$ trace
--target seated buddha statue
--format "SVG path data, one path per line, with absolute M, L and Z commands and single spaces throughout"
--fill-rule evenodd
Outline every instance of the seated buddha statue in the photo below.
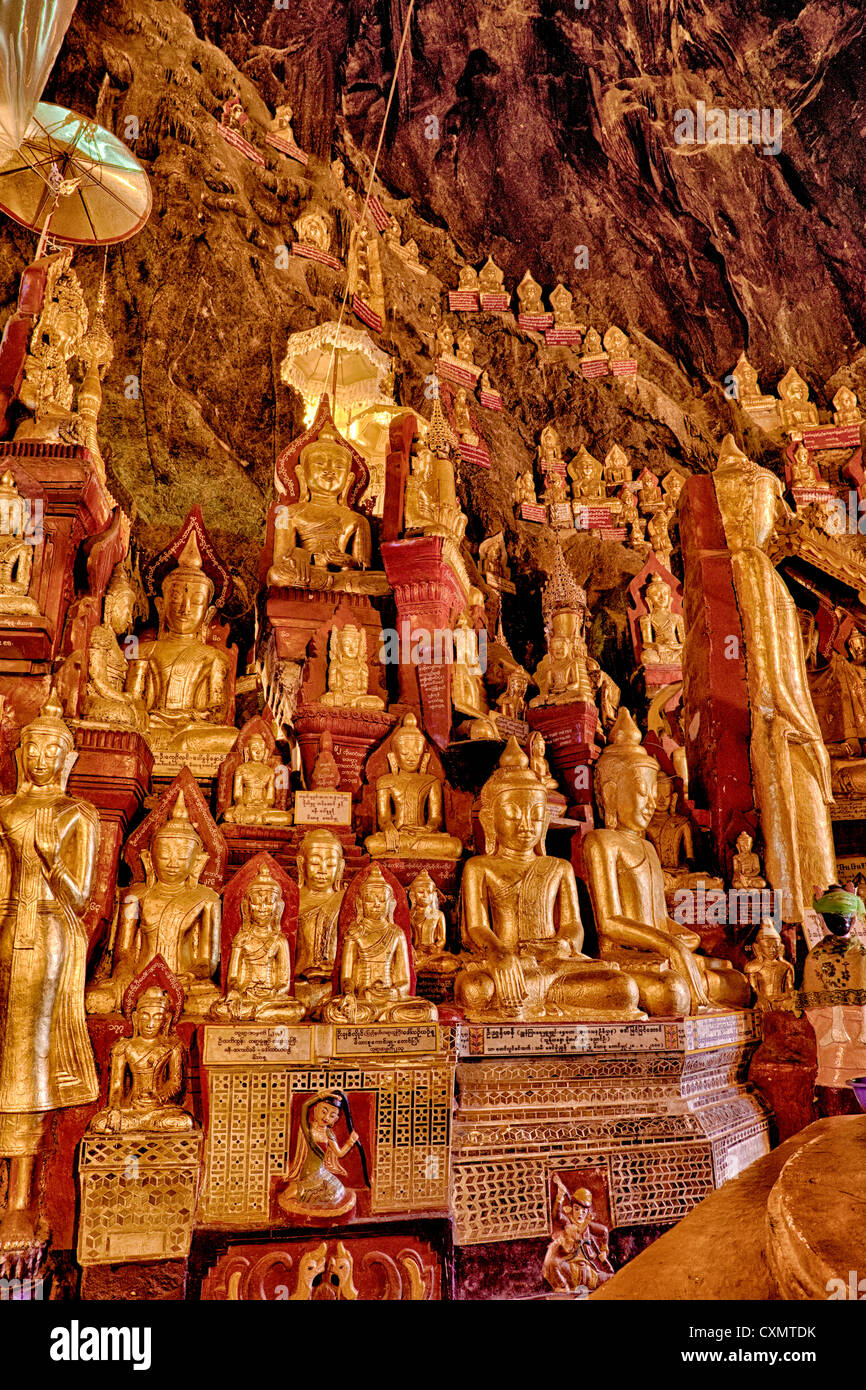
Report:
M 92 1117 L 88 1132 L 94 1134 L 145 1133 L 188 1133 L 195 1128 L 193 1115 L 180 1104 L 184 1088 L 185 1047 L 174 1029 L 169 996 L 161 987 L 155 985 L 142 990 L 132 1011 L 132 1037 L 122 1038 L 112 1046 L 107 1106 Z
M 581 446 L 568 466 L 567 471 L 572 480 L 573 497 L 577 501 L 589 502 L 603 500 L 606 495 L 603 473 L 603 465 L 589 453 L 585 446 Z
M 652 1014 L 673 1015 L 697 1012 L 699 1008 L 745 1007 L 751 992 L 743 976 L 726 961 L 699 956 L 700 936 L 667 915 L 662 868 L 654 845 L 645 837 L 656 803 L 659 763 L 642 748 L 640 734 L 629 712 L 623 708 L 618 714 L 607 745 L 596 764 L 596 788 L 606 828 L 590 831 L 584 839 L 584 859 L 593 901 L 601 958 L 620 962 L 639 983 L 642 1005 Z
M 408 892 L 414 957 L 418 968 L 437 974 L 454 974 L 459 967 L 458 958 L 446 950 L 446 922 L 444 914 L 440 908 L 438 891 L 435 883 L 426 870 L 422 870 L 409 885 Z
M 646 833 L 656 850 L 662 870 L 666 895 L 685 887 L 723 888 L 722 881 L 704 872 L 691 869 L 694 859 L 694 835 L 689 817 L 677 811 L 677 795 L 672 778 L 660 771 L 657 778 L 655 808 Z
M 210 1017 L 217 1020 L 295 1023 L 303 1017 L 306 1008 L 302 1002 L 292 997 L 291 963 L 289 942 L 280 927 L 285 905 L 280 886 L 265 864 L 249 885 L 241 901 L 241 926 L 233 939 L 226 981 L 226 996 L 212 1005 Z
M 780 411 L 782 426 L 787 431 L 799 434 L 805 429 L 817 427 L 819 423 L 818 410 L 809 399 L 809 387 L 792 366 L 779 383 Z
M 658 574 L 654 574 L 647 587 L 644 596 L 648 612 L 638 620 L 642 640 L 641 661 L 644 666 L 681 666 L 685 633 L 682 615 L 671 612 L 672 596 L 671 588 Z
M 593 702 L 594 694 L 587 668 L 585 647 L 579 633 L 577 616 L 567 610 L 552 614 L 548 651 L 536 669 L 533 679 L 540 693 L 529 702 L 530 707 L 554 704 L 566 704 L 580 701 Z
M 331 629 L 329 649 L 328 688 L 319 701 L 324 705 L 345 708 L 383 710 L 386 704 L 382 698 L 368 694 L 370 673 L 366 650 L 365 630 L 347 623 L 344 627 Z
M 461 713 L 478 717 L 486 716 L 490 711 L 480 663 L 478 638 L 468 613 L 465 611 L 459 615 L 454 636 L 455 659 L 451 670 L 451 700 L 454 709 Z
M 114 572 L 103 601 L 103 621 L 92 629 L 89 639 L 87 662 L 87 682 L 82 703 L 82 718 L 89 722 L 141 731 L 146 727 L 147 718 L 143 702 L 124 689 L 130 665 L 117 640 L 120 635 L 128 632 L 132 624 L 137 598 L 135 588 L 120 563 Z
M 337 950 L 338 922 L 344 896 L 345 859 L 342 845 L 333 833 L 324 829 L 307 831 L 296 854 L 299 891 L 299 910 L 294 967 L 296 996 L 312 1008 L 331 993 L 331 985 Z
M 766 881 L 762 875 L 760 858 L 753 848 L 753 838 L 748 832 L 744 831 L 738 835 L 736 842 L 737 851 L 733 857 L 732 887 L 736 889 L 753 890 L 763 889 L 767 887 Z
M 504 273 L 495 263 L 491 255 L 478 273 L 478 286 L 482 293 L 498 294 L 504 292 Z
M 517 286 L 516 291 L 521 315 L 538 315 L 544 312 L 542 297 L 542 288 L 534 279 L 531 272 L 527 269 L 522 279 Z
M 603 466 L 604 479 L 607 486 L 618 487 L 632 481 L 632 469 L 625 452 L 618 444 L 614 444 L 605 456 Z
M 649 518 L 647 526 L 647 535 L 653 551 L 663 566 L 668 567 L 673 547 L 669 531 L 669 526 L 671 514 L 664 506 L 657 511 Z
M 250 739 L 243 751 L 243 758 L 234 775 L 232 803 L 225 810 L 223 820 L 229 824 L 286 826 L 292 824 L 292 816 L 290 811 L 276 809 L 276 789 L 277 769 L 284 767 L 278 755 L 268 756 L 267 743 L 260 733 L 255 733 Z
M 477 292 L 478 288 L 478 273 L 474 266 L 470 264 L 466 264 L 459 270 L 458 283 L 458 290 L 463 291 L 472 291 Z
M 544 474 L 545 482 L 543 495 L 545 504 L 549 507 L 562 505 L 568 502 L 568 487 L 564 476 L 557 469 L 550 469 Z
M 809 451 L 801 441 L 797 445 L 794 451 L 794 460 L 791 466 L 791 485 L 795 488 L 808 488 L 813 490 L 818 489 L 824 491 L 829 490 L 830 484 L 825 480 L 821 478 L 816 467 L 811 462 Z
M 573 295 L 560 281 L 549 296 L 550 304 L 554 314 L 554 327 L 559 328 L 570 328 L 577 327 L 577 321 L 573 306 Z
M 463 442 L 472 447 L 479 445 L 479 437 L 472 427 L 472 421 L 469 409 L 467 392 L 465 388 L 461 387 L 456 392 L 453 409 L 455 429 Z
M 384 572 L 371 570 L 372 542 L 369 520 L 346 503 L 353 481 L 351 450 L 342 443 L 334 426 L 326 422 L 318 436 L 301 450 L 296 470 L 300 490 L 297 502 L 280 504 L 277 510 L 273 562 L 267 576 L 268 584 L 298 587 L 311 590 L 384 595 L 390 590 Z
M 528 469 L 518 475 L 515 484 L 515 500 L 518 505 L 538 505 L 535 482 L 531 472 Z
M 538 454 L 538 461 L 542 471 L 563 465 L 563 458 L 559 433 L 554 425 L 550 423 L 543 428 L 541 432 Z
M 182 791 L 176 798 L 169 817 L 153 834 L 150 851 L 141 853 L 147 881 L 133 883 L 121 896 L 118 928 L 109 977 L 95 981 L 86 992 L 87 1012 L 98 1014 L 118 1012 L 126 987 L 159 954 L 170 971 L 177 976 L 186 994 L 185 1014 L 190 1017 L 203 1017 L 219 994 L 211 978 L 219 961 L 221 909 L 219 894 L 198 882 L 208 855 L 188 815 Z
M 147 712 L 146 738 L 153 752 L 212 753 L 228 754 L 237 737 L 237 729 L 228 722 L 232 666 L 228 651 L 205 640 L 213 615 L 214 584 L 205 571 L 194 531 L 182 550 L 177 566 L 164 577 L 157 606 L 160 618 L 158 638 L 140 643 L 138 658 L 130 661 L 125 689 L 136 699 L 142 699 Z
M 432 756 L 415 715 L 408 711 L 392 736 L 388 760 L 390 771 L 377 779 L 376 791 L 378 831 L 365 839 L 365 847 L 372 858 L 396 857 L 400 858 L 459 859 L 463 847 L 460 839 L 443 832 L 443 780 L 427 770 Z
M 856 394 L 849 387 L 843 386 L 837 390 L 832 400 L 834 424 L 837 428 L 859 425 L 862 419 Z
M 405 532 L 422 531 L 428 535 L 446 535 L 458 543 L 462 540 L 467 522 L 457 496 L 453 465 L 449 459 L 437 456 L 423 444 L 419 444 L 411 459 L 411 473 L 406 483 L 404 498 L 404 528 Z
M 33 573 L 33 562 L 36 549 L 35 536 L 28 535 L 28 505 L 18 492 L 12 473 L 7 470 L 0 480 L 0 612 L 13 613 L 38 613 L 38 604 L 29 594 Z
M 340 966 L 340 992 L 325 1003 L 322 1012 L 323 1021 L 356 1024 L 377 1022 L 399 1024 L 436 1022 L 438 1015 L 434 1005 L 411 994 L 411 964 L 406 935 L 395 920 L 396 900 L 393 890 L 378 867 L 373 865 L 359 885 L 355 903 L 355 917 L 344 933 Z
M 482 788 L 480 818 L 486 851 L 467 860 L 459 892 L 462 942 L 472 959 L 460 970 L 455 982 L 455 998 L 471 1021 L 552 1019 L 617 1020 L 640 1018 L 637 984 L 616 966 L 589 960 L 582 952 L 583 935 L 574 870 L 568 861 L 545 854 L 545 841 L 550 815 L 545 787 L 530 768 L 527 757 L 511 737 L 497 767 Z

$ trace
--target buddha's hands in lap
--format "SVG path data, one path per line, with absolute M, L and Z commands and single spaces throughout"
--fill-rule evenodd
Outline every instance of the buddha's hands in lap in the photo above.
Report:
M 520 960 L 517 956 L 504 953 L 490 958 L 489 967 L 493 976 L 499 1000 L 505 1006 L 515 1007 L 523 1003 L 528 993 Z

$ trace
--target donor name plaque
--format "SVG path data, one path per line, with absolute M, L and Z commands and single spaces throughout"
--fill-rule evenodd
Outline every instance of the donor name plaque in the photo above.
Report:
M 350 792 L 334 792 L 300 791 L 295 794 L 294 820 L 296 825 L 312 825 L 316 824 L 349 826 L 351 822 L 352 797 Z
M 207 1025 L 204 1031 L 205 1035 L 203 1060 L 205 1066 L 264 1064 L 278 1065 L 290 1062 L 308 1062 L 311 1058 L 312 1029 L 277 1024 L 266 1026 L 227 1026 Z
M 367 1025 L 355 1027 L 339 1026 L 335 1028 L 334 1056 L 417 1054 L 427 1054 L 439 1051 L 439 1030 L 435 1024 L 425 1025 L 383 1026 Z

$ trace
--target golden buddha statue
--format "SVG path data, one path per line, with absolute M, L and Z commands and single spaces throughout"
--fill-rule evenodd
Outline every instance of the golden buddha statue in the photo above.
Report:
M 408 889 L 414 958 L 418 968 L 437 974 L 454 974 L 459 968 L 459 960 L 446 950 L 446 923 L 444 913 L 440 910 L 438 891 L 435 883 L 426 870 L 422 870 L 412 881 Z
M 757 890 L 766 888 L 766 881 L 762 875 L 760 858 L 753 848 L 753 838 L 748 832 L 744 831 L 738 835 L 736 842 L 736 852 L 733 856 L 732 867 L 732 885 L 734 889 Z
M 792 366 L 779 383 L 778 390 L 780 401 L 780 416 L 783 429 L 799 435 L 805 429 L 817 427 L 819 423 L 818 410 L 809 399 L 809 387 Z
M 563 505 L 568 502 L 568 488 L 565 478 L 558 470 L 551 468 L 545 473 L 545 483 L 543 496 L 545 505 L 549 507 Z
M 647 529 L 647 535 L 653 552 L 657 557 L 662 565 L 669 568 L 673 545 L 669 532 L 671 513 L 666 507 L 662 507 L 649 518 Z
M 811 664 L 807 666 L 809 684 L 824 743 L 831 757 L 835 776 L 846 759 L 859 759 L 866 748 L 866 670 L 862 661 L 866 650 L 866 637 L 856 628 L 850 632 L 842 651 L 832 648 L 827 665 L 819 670 Z
M 312 1006 L 331 993 L 331 981 L 336 959 L 339 916 L 345 892 L 344 885 L 345 863 L 342 845 L 333 833 L 324 829 L 307 831 L 296 854 L 299 891 L 299 912 L 294 967 L 296 995 Z
M 419 444 L 411 458 L 411 473 L 406 483 L 404 498 L 404 528 L 405 532 L 420 531 L 428 535 L 445 535 L 459 544 L 465 532 L 467 519 L 460 506 L 457 495 L 453 464 L 447 457 L 434 454 L 425 444 Z
M 82 421 L 73 409 L 74 391 L 67 364 L 77 358 L 87 330 L 89 314 L 80 282 L 71 267 L 72 247 L 48 258 L 48 270 L 41 314 L 32 334 L 24 368 L 24 378 L 18 393 L 19 402 L 31 413 L 16 427 L 15 440 L 57 441 L 69 444 L 85 443 Z
M 611 361 L 620 361 L 628 359 L 630 355 L 630 343 L 627 335 L 617 325 L 612 325 L 607 330 L 602 338 L 603 347 Z
M 481 293 L 502 293 L 504 289 L 504 273 L 495 263 L 491 255 L 487 260 L 478 274 L 478 285 Z
M 700 1007 L 742 1007 L 750 994 L 743 976 L 726 962 L 697 955 L 701 937 L 667 915 L 663 872 L 655 847 L 646 837 L 656 803 L 659 763 L 641 746 L 641 735 L 627 709 L 620 709 L 609 740 L 596 765 L 596 789 L 606 828 L 589 831 L 584 841 L 584 856 L 594 907 L 600 953 L 604 959 L 618 960 L 639 983 L 642 1006 L 651 1014 L 677 1015 L 697 1012 Z
M 625 452 L 618 444 L 614 444 L 605 456 L 603 464 L 603 473 L 605 485 L 615 487 L 632 481 L 632 469 Z
M 370 673 L 366 650 L 365 630 L 350 623 L 341 628 L 332 628 L 329 643 L 328 689 L 320 698 L 323 705 L 344 708 L 383 710 L 386 704 L 380 697 L 368 694 Z
M 862 419 L 856 394 L 846 386 L 842 386 L 837 390 L 832 400 L 834 420 L 834 424 L 837 428 L 859 425 Z
M 87 1012 L 94 1014 L 117 1013 L 127 986 L 157 956 L 161 956 L 169 969 L 178 978 L 186 994 L 185 1015 L 202 1019 L 219 994 L 211 979 L 219 961 L 221 910 L 219 894 L 198 882 L 208 855 L 186 809 L 183 792 L 179 792 L 167 820 L 154 831 L 149 852 L 141 853 L 147 881 L 133 883 L 121 896 L 118 930 L 108 979 L 97 979 L 86 991 Z
M 546 790 L 513 737 L 509 739 L 496 770 L 482 787 L 480 817 L 486 851 L 467 860 L 461 884 L 460 909 L 462 942 L 472 958 L 456 976 L 455 998 L 471 1021 L 551 1019 L 619 1020 L 640 1018 L 637 985 L 617 967 L 589 960 L 581 951 L 583 937 L 574 872 L 569 862 L 545 854 L 545 839 L 550 817 Z
M 486 716 L 490 711 L 479 658 L 479 642 L 469 614 L 465 611 L 458 616 L 454 638 L 455 658 L 451 672 L 451 699 L 453 708 L 461 713 L 479 717 Z
M 437 328 L 435 336 L 438 350 L 436 355 L 453 357 L 455 352 L 454 337 L 454 332 L 452 327 L 446 320 L 442 320 Z
M 90 723 L 143 731 L 147 726 L 147 715 L 143 700 L 125 689 L 130 665 L 117 639 L 131 629 L 138 601 L 138 594 L 121 561 L 115 568 L 103 602 L 103 619 L 90 633 L 87 657 L 87 682 L 81 709 L 82 718 Z
M 523 720 L 525 715 L 525 698 L 530 679 L 528 673 L 520 667 L 513 667 L 507 670 L 505 690 L 496 698 L 496 704 L 499 714 L 506 718 L 514 720 Z
M 641 663 L 645 666 L 681 666 L 683 657 L 683 644 L 685 637 L 684 621 L 681 614 L 675 614 L 671 610 L 673 596 L 670 585 L 658 574 L 653 574 L 644 595 L 648 612 L 639 619 L 639 627 L 641 635 Z
M 37 541 L 36 534 L 28 535 L 28 503 L 20 495 L 11 472 L 7 470 L 0 480 L 0 613 L 38 613 L 38 604 L 29 594 L 33 571 L 33 562 Z
M 280 887 L 265 863 L 248 886 L 241 902 L 241 926 L 233 939 L 226 981 L 226 997 L 212 1004 L 210 1016 L 214 1019 L 229 1021 L 258 1021 L 272 1023 L 296 1023 L 305 1015 L 305 1004 L 292 997 L 290 945 L 281 928 L 285 904 Z
M 583 347 L 582 360 L 588 360 L 605 358 L 607 355 L 604 351 L 601 336 L 594 327 L 590 327 L 587 331 L 583 341 Z
M 477 433 L 473 430 L 471 417 L 468 404 L 468 396 L 465 388 L 461 387 L 456 392 L 453 406 L 454 426 L 462 442 L 473 447 L 478 445 L 480 441 Z
M 576 318 L 573 308 L 573 295 L 562 283 L 558 283 L 554 290 L 549 295 L 550 304 L 554 314 L 554 328 L 568 328 L 577 327 Z
M 388 759 L 390 771 L 377 779 L 376 790 L 378 831 L 365 839 L 365 847 L 372 858 L 403 858 L 458 859 L 463 849 L 461 840 L 444 832 L 443 780 L 427 770 L 432 755 L 414 713 L 407 712 L 392 737 Z
M 39 716 L 23 728 L 18 753 L 18 791 L 0 798 L 0 908 L 0 1154 L 9 1158 L 6 1210 L 0 1221 L 0 1257 L 45 1242 L 47 1230 L 39 1230 L 32 1192 L 35 1163 L 52 1110 L 93 1103 L 98 1096 L 98 1080 L 84 1012 L 84 983 L 88 933 L 83 919 L 94 883 L 99 839 L 99 820 L 93 805 L 66 796 L 65 786 L 74 759 L 72 734 L 61 718 L 60 703 L 52 690 Z
M 516 289 L 516 293 L 519 303 L 519 312 L 523 315 L 538 315 L 544 312 L 542 297 L 542 288 L 534 279 L 528 268 Z
M 351 450 L 341 442 L 334 425 L 325 423 L 316 439 L 303 447 L 295 470 L 300 489 L 297 501 L 278 506 L 273 561 L 266 578 L 269 585 L 298 587 L 311 590 L 384 595 L 390 590 L 384 572 L 371 571 L 372 542 L 370 524 L 366 517 L 346 504 L 353 482 Z
M 227 650 L 207 643 L 207 633 L 215 611 L 210 607 L 215 585 L 204 570 L 196 535 L 192 531 L 180 555 L 177 566 L 165 575 L 157 605 L 160 621 L 157 639 L 140 643 L 138 658 L 130 662 L 126 688 L 135 700 L 143 699 L 147 712 L 146 740 L 156 755 L 175 752 L 193 755 L 199 753 L 228 754 L 237 737 L 237 729 L 228 723 L 232 666 Z
M 518 475 L 515 485 L 515 500 L 518 506 L 525 504 L 534 506 L 538 505 L 535 483 L 532 473 L 528 469 Z
M 573 498 L 577 501 L 589 502 L 603 500 L 606 495 L 603 477 L 603 466 L 582 444 L 566 469 L 572 481 Z
M 741 406 L 747 410 L 750 404 L 760 401 L 762 397 L 757 372 L 747 359 L 746 354 L 742 352 L 731 374 L 736 387 L 736 398 Z
M 457 290 L 464 291 L 477 292 L 479 287 L 478 274 L 477 270 L 470 264 L 465 264 L 459 271 Z
M 655 808 L 645 834 L 656 849 L 661 866 L 666 896 L 672 894 L 679 888 L 703 887 L 707 889 L 722 889 L 722 880 L 700 870 L 693 870 L 694 852 L 694 837 L 690 818 L 677 810 L 678 795 L 675 789 L 673 778 L 659 771 L 656 784 Z
M 547 653 L 537 667 L 533 679 L 540 693 L 529 702 L 530 708 L 553 704 L 565 704 L 581 701 L 594 702 L 594 693 L 587 668 L 586 649 L 580 629 L 582 615 L 568 610 L 562 610 L 551 615 Z
M 456 353 L 456 359 L 475 370 L 474 354 L 475 340 L 473 333 L 468 329 L 464 329 L 455 335 Z
M 316 248 L 325 254 L 330 254 L 332 241 L 332 223 L 327 213 L 320 206 L 312 206 L 304 211 L 293 223 L 298 243 Z
M 678 501 L 686 481 L 685 476 L 672 467 L 664 476 L 661 485 L 669 517 L 676 511 Z
M 750 751 L 755 803 L 760 813 L 767 877 L 772 888 L 785 893 L 784 920 L 803 921 L 803 913 L 811 908 L 812 888 L 835 881 L 835 857 L 829 811 L 832 798 L 830 765 L 809 689 L 799 626 L 793 598 L 765 552 L 773 533 L 777 513 L 791 516 L 781 497 L 782 483 L 774 474 L 750 462 L 728 435 L 722 446 L 713 482 L 732 563 L 735 591 L 743 629 L 748 693 L 752 713 Z
M 538 462 L 543 472 L 563 465 L 563 458 L 559 433 L 554 425 L 550 423 L 541 430 L 538 454 Z
M 794 982 L 795 974 L 793 965 L 785 959 L 783 942 L 771 919 L 763 918 L 751 949 L 752 959 L 745 965 L 744 974 L 756 996 L 755 1007 L 763 1012 L 779 1008 L 786 995 L 790 995 Z
M 243 759 L 234 774 L 232 803 L 225 810 L 223 820 L 229 824 L 286 826 L 292 823 L 291 811 L 276 809 L 276 783 L 279 769 L 287 772 L 276 752 L 269 757 L 266 740 L 260 733 L 254 733 L 243 750 Z
M 438 1014 L 434 1005 L 411 994 L 411 964 L 406 936 L 394 917 L 397 898 L 378 866 L 374 865 L 365 875 L 357 890 L 354 919 L 345 931 L 340 964 L 340 994 L 329 999 L 322 1008 L 323 1021 L 354 1024 L 378 1022 L 400 1024 L 436 1022 Z
M 792 487 L 827 490 L 831 485 L 820 477 L 816 468 L 811 462 L 809 452 L 801 440 L 797 445 L 794 451 L 794 461 L 791 469 Z
M 112 1046 L 107 1106 L 94 1116 L 88 1128 L 88 1134 L 119 1134 L 190 1133 L 195 1127 L 194 1116 L 179 1103 L 184 1091 L 185 1046 L 175 1031 L 169 995 L 157 984 L 140 992 L 131 1012 L 132 1036 L 122 1038 Z

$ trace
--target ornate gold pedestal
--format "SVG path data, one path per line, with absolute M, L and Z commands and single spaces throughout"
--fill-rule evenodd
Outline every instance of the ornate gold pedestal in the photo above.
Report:
M 85 1137 L 79 1161 L 81 1204 L 77 1259 L 82 1266 L 148 1260 L 185 1258 L 190 1251 L 200 1168 L 202 1137 L 199 1133 L 183 1134 L 152 1134 Z

